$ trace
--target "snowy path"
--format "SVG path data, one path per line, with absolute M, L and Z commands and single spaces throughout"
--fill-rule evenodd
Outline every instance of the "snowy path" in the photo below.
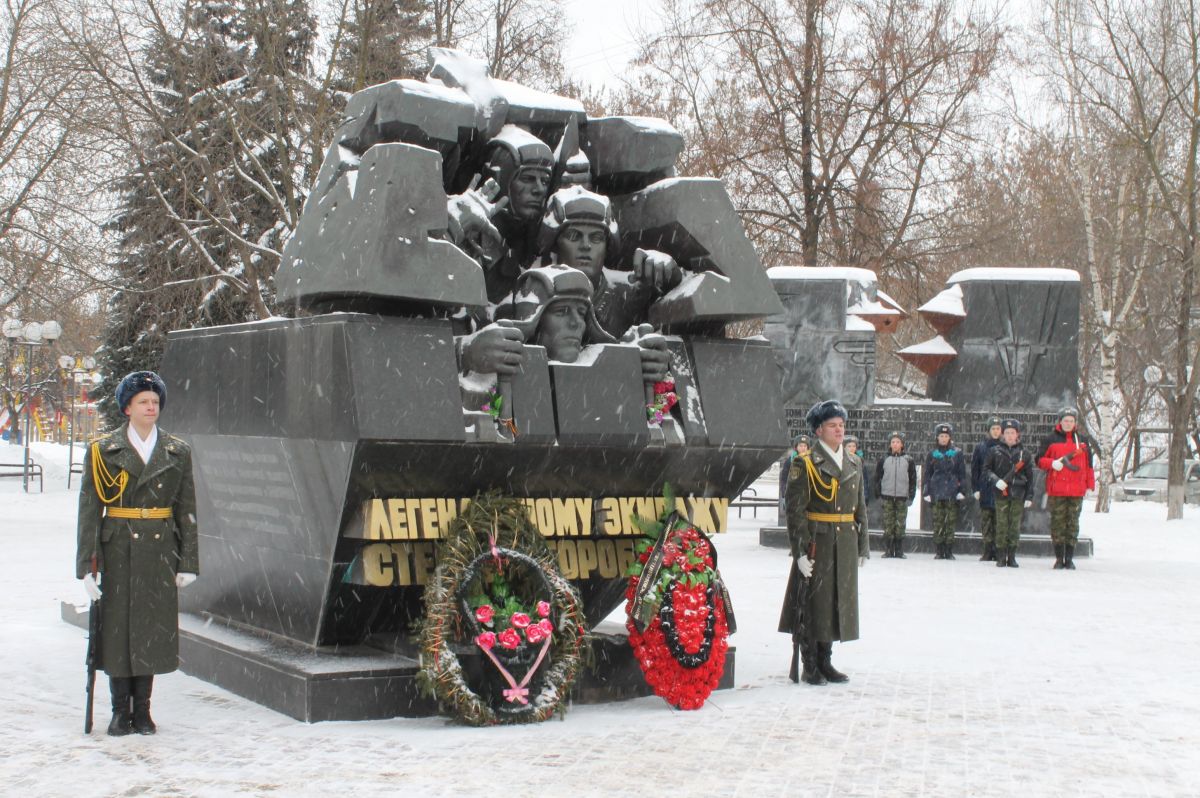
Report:
M 97 733 L 81 735 L 84 633 L 59 620 L 59 599 L 84 602 L 72 571 L 75 495 L 65 491 L 65 471 L 46 453 L 46 494 L 24 496 L 16 479 L 0 487 L 0 751 L 0 793 L 13 796 L 370 795 L 392 792 L 411 796 L 481 794 L 523 795 L 956 796 L 1200 796 L 1200 512 L 1191 507 L 1185 520 L 1167 525 L 1162 505 L 1120 504 L 1108 518 L 1085 513 L 1083 524 L 1098 552 L 1074 573 L 1051 571 L 1047 560 L 1025 559 L 1020 569 L 1000 569 L 965 558 L 945 563 L 917 554 L 904 561 L 872 559 L 862 575 L 863 639 L 835 647 L 835 663 L 853 677 L 848 685 L 817 688 L 787 683 L 788 641 L 774 631 L 786 572 L 786 554 L 757 547 L 757 521 L 731 518 L 732 533 L 719 539 L 722 565 L 739 615 L 737 689 L 720 693 L 701 712 L 677 713 L 655 698 L 571 709 L 565 719 L 530 728 L 467 729 L 434 719 L 305 725 L 178 672 L 157 679 L 154 709 L 159 735 L 113 739 L 102 734 L 108 716 L 102 678 L 97 703 Z

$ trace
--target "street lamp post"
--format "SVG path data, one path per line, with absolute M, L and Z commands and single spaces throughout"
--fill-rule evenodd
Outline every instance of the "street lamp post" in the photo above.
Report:
M 73 459 L 76 425 L 76 416 L 75 401 L 81 378 L 88 374 L 95 366 L 95 359 L 89 356 L 83 357 L 78 356 L 62 355 L 59 360 L 60 366 L 65 369 L 69 369 L 70 382 L 69 449 L 68 478 L 67 486 L 69 491 L 71 484 L 73 472 Z
M 58 322 L 52 320 L 41 323 L 33 322 L 25 324 L 16 319 L 5 320 L 2 329 L 3 335 L 12 343 L 26 346 L 24 406 L 25 412 L 23 475 L 23 490 L 28 493 L 31 467 L 30 440 L 32 421 L 32 372 L 34 347 L 50 344 L 61 336 L 62 328 Z

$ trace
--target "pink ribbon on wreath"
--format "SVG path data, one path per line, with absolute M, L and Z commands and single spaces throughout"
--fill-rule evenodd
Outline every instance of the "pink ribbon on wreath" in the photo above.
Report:
M 527 685 L 545 657 L 552 638 L 548 636 L 544 642 L 535 661 L 519 684 L 515 680 L 508 670 L 502 665 L 490 649 L 480 646 L 481 650 L 488 657 L 498 670 L 510 687 L 502 690 L 502 695 L 508 702 L 513 703 L 519 702 L 526 706 L 529 702 L 527 697 L 529 693 Z

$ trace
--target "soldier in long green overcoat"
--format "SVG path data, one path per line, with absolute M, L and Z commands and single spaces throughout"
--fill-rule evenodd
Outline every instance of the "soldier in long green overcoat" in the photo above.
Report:
M 858 639 L 858 571 L 869 555 L 864 477 L 861 459 L 849 456 L 842 445 L 845 429 L 846 412 L 840 403 L 830 400 L 815 405 L 806 416 L 817 440 L 808 456 L 794 459 L 789 474 L 786 502 L 792 566 L 778 631 L 793 635 L 803 659 L 803 681 L 810 684 L 848 681 L 848 677 L 831 666 L 832 642 Z
M 101 663 L 109 679 L 114 710 L 108 734 L 155 733 L 149 707 L 154 675 L 178 669 L 178 590 L 194 580 L 199 569 L 196 509 L 190 446 L 157 428 L 156 420 L 166 395 L 166 387 L 154 372 L 134 372 L 123 379 L 117 390 L 117 402 L 130 422 L 92 444 L 85 455 L 78 514 L 76 572 L 91 597 L 99 600 L 102 623 Z

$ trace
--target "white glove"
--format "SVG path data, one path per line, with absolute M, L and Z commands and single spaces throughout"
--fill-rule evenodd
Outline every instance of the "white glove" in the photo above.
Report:
M 1006 490 L 1008 486 L 1005 480 L 999 479 L 996 483 L 996 489 L 1002 491 Z
M 1052 469 L 1056 471 L 1061 471 L 1064 466 L 1063 462 L 1057 459 L 1052 462 Z
M 980 499 L 980 492 L 976 490 L 973 494 L 973 498 L 977 501 L 981 500 Z
M 859 563 L 860 569 L 865 567 L 868 557 L 864 555 L 859 557 Z
M 932 499 L 930 495 L 925 495 L 924 497 L 923 495 L 923 500 L 927 503 L 932 503 Z
M 83 578 L 83 585 L 87 594 L 92 601 L 99 601 L 102 595 L 102 592 L 97 583 L 95 577 L 92 573 L 87 573 Z
M 190 585 L 197 579 L 197 575 L 193 573 L 181 572 L 176 574 L 175 579 L 176 586 L 179 588 L 184 588 Z
M 1032 506 L 1032 501 L 1028 499 L 1024 501 L 1023 506 L 1026 510 Z
M 806 556 L 802 556 L 796 559 L 796 562 L 798 569 L 804 578 L 811 578 L 813 570 L 813 562 Z
M 960 492 L 956 494 L 956 501 L 960 501 L 964 500 L 965 496 Z

